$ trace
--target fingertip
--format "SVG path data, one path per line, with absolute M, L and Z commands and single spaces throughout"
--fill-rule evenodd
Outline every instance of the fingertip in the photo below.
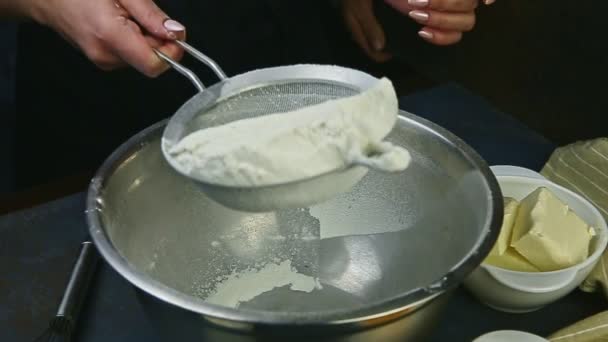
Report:
M 163 22 L 163 26 L 166 30 L 169 39 L 184 39 L 185 37 L 185 33 L 186 29 L 184 25 L 173 19 L 167 19 Z
M 367 39 L 359 20 L 351 14 L 345 14 L 344 18 L 347 26 L 349 27 L 352 37 L 355 42 L 361 49 L 366 56 L 372 60 L 380 63 L 385 62 L 392 58 L 392 55 L 384 51 L 386 42 L 383 34 L 376 36 L 370 43 Z
M 455 44 L 459 42 L 462 38 L 462 32 L 458 31 L 442 31 L 431 29 L 433 28 L 425 27 L 418 32 L 419 36 L 430 43 L 440 46 L 446 46 Z
M 365 52 L 365 54 L 372 60 L 377 63 L 384 63 L 392 59 L 393 55 L 392 54 L 385 51 L 372 51 L 367 49 L 363 51 Z
M 431 40 L 434 38 L 434 34 L 432 31 L 425 29 L 421 29 L 423 30 L 418 31 L 418 35 L 422 38 L 426 40 Z
M 377 55 L 371 58 L 376 62 L 379 63 L 383 63 L 387 62 L 393 58 L 393 55 L 389 53 L 382 53 L 381 55 Z
M 165 42 L 165 44 L 159 49 L 162 51 L 168 56 L 172 58 L 172 59 L 176 61 L 180 61 L 184 55 L 184 51 L 182 47 L 177 44 L 173 42 Z
M 184 52 L 182 48 L 178 45 L 172 42 L 166 42 L 157 48 L 158 51 L 175 61 L 178 62 L 182 59 Z M 153 65 L 146 73 L 151 77 L 157 77 L 166 71 L 170 68 L 169 64 L 154 53 L 154 57 L 155 57 Z
M 173 19 L 166 19 L 163 24 L 166 29 L 173 32 L 178 32 L 185 31 L 185 26 L 184 26 L 180 23 L 177 21 Z
M 184 25 L 168 16 L 165 12 L 160 9 L 153 0 L 119 0 L 121 5 L 130 15 L 134 20 L 143 27 L 146 32 L 161 39 L 172 40 L 177 39 L 184 34 L 182 33 L 186 30 Z
M 372 46 L 374 50 L 378 52 L 383 50 L 385 46 L 384 40 L 379 38 L 374 38 L 372 42 Z
M 352 37 L 356 44 L 361 48 L 367 52 L 368 46 L 363 32 L 361 27 L 359 23 L 354 16 L 350 15 L 346 15 L 345 18 L 347 25 L 349 26 Z
M 373 49 L 378 52 L 383 51 L 386 47 L 386 37 L 383 29 L 379 23 L 376 23 L 376 25 L 373 30 L 371 34 L 371 44 Z
M 357 21 L 362 32 L 367 45 L 368 45 L 370 50 L 377 52 L 382 51 L 385 47 L 385 34 L 383 28 L 372 11 L 370 8 L 370 11 L 362 13 L 354 19 Z
M 411 8 L 414 7 L 425 7 L 428 5 L 428 1 L 424 3 L 419 2 L 413 5 L 412 6 L 411 1 L 395 0 L 385 0 L 386 3 L 393 8 L 398 11 L 404 14 L 406 14 L 413 9 Z
M 170 66 L 166 63 L 158 56 L 154 53 L 154 59 L 150 62 L 148 66 L 142 70 L 139 71 L 143 73 L 143 74 L 150 78 L 156 78 L 162 74 L 170 68 Z

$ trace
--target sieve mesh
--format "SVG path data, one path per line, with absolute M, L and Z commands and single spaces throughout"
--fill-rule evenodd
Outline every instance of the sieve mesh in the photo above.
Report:
M 198 127 L 221 125 L 233 121 L 248 118 L 257 117 L 274 113 L 293 111 L 305 107 L 318 104 L 330 100 L 351 96 L 360 92 L 356 89 L 343 83 L 323 82 L 316 80 L 291 80 L 277 83 L 263 85 L 248 88 L 202 107 L 194 120 L 196 123 L 192 130 Z

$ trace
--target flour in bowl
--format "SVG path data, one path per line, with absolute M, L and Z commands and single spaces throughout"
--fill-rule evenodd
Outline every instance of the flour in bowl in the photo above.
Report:
M 396 122 L 398 113 L 398 102 L 392 83 L 384 77 L 369 89 L 357 95 L 328 101 L 294 111 L 235 121 L 224 125 L 198 130 L 188 135 L 169 150 L 177 168 L 182 172 L 196 179 L 209 183 L 227 186 L 259 186 L 279 184 L 305 179 L 357 164 L 387 171 L 398 171 L 406 169 L 410 161 L 410 155 L 406 149 L 382 141 L 391 131 Z
M 279 287 L 290 285 L 290 289 L 296 291 L 310 292 L 317 288 L 322 288 L 318 279 L 299 273 L 292 266 L 290 260 L 285 260 L 279 264 L 269 263 L 260 269 L 247 270 L 240 272 L 234 272 L 225 279 L 216 285 L 215 291 L 208 296 L 205 301 L 209 303 L 234 308 L 238 308 L 240 303 L 249 301 L 261 294 L 272 290 Z

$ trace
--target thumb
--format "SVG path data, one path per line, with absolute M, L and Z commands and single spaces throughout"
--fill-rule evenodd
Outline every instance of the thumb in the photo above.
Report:
M 168 39 L 172 40 L 177 39 L 184 39 L 185 35 L 185 27 L 177 21 L 171 19 L 151 0 L 114 0 L 119 2 L 134 19 L 139 24 L 149 33 L 154 36 L 161 39 Z
M 381 25 L 378 21 L 375 15 L 373 10 L 372 1 L 368 1 L 369 6 L 365 6 L 365 8 L 359 12 L 356 17 L 359 23 L 371 50 L 376 51 L 380 51 L 384 49 L 386 42 L 385 34 L 383 29 Z

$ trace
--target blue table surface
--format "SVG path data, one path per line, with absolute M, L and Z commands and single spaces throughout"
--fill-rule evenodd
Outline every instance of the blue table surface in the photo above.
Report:
M 45 328 L 56 309 L 81 242 L 87 237 L 84 215 L 84 194 L 80 193 L 27 210 L 13 213 L 0 218 L 0 341 L 31 341 Z M 472 146 L 490 165 L 505 164 L 517 165 L 539 170 L 556 146 L 509 116 L 495 110 L 486 101 L 458 86 L 450 84 L 420 92 L 401 99 L 401 108 L 428 119 L 448 129 Z M 509 314 L 496 311 L 481 305 L 463 289 L 457 289 L 431 341 L 469 341 L 486 332 L 501 329 L 517 329 L 545 335 L 606 308 L 605 300 L 597 296 L 576 291 L 565 298 L 536 312 L 525 314 Z M 99 266 L 77 329 L 77 341 L 159 341 L 136 299 L 134 288 L 103 262 Z

